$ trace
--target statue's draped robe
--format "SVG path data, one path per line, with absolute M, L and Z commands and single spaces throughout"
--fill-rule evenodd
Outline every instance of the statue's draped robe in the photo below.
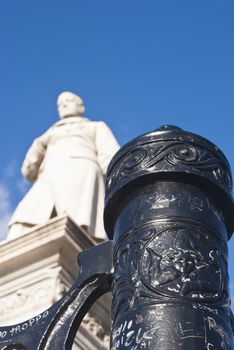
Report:
M 104 178 L 109 162 L 119 147 L 112 133 L 108 127 L 104 122 L 94 122 L 82 117 L 69 117 L 61 120 L 56 123 L 46 132 L 34 141 L 27 154 L 22 167 L 22 172 L 25 177 L 34 183 L 31 188 L 19 204 L 14 213 L 10 221 L 9 226 L 18 223 L 33 225 L 44 224 L 51 216 L 54 209 L 58 215 L 67 213 L 79 226 L 86 226 L 90 234 L 103 239 L 105 235 L 103 224 L 104 188 Z

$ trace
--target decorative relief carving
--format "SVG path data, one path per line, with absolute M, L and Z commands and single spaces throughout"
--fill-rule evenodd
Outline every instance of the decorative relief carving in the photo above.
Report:
M 193 143 L 170 140 L 159 141 L 153 140 L 141 144 L 134 148 L 131 147 L 124 152 L 122 157 L 119 158 L 109 171 L 106 185 L 108 191 L 111 191 L 114 186 L 122 179 L 133 174 L 137 178 L 137 174 L 151 170 L 153 172 L 168 171 L 175 170 L 175 166 L 182 171 L 186 172 L 186 170 L 191 172 L 200 173 L 201 176 L 207 176 L 228 189 L 226 190 L 231 190 L 232 182 L 230 175 L 222 160 L 209 151 Z
M 227 282 L 225 279 L 225 265 L 222 264 L 221 253 L 216 248 L 211 246 L 209 239 L 193 228 L 184 227 L 173 229 L 168 229 L 160 233 L 146 244 L 141 255 L 140 270 L 141 279 L 144 285 L 148 288 L 163 295 L 170 296 L 182 297 L 183 299 L 208 301 L 217 300 L 221 297 Z
M 68 290 L 69 288 L 59 279 L 61 278 L 57 278 L 54 294 L 53 298 L 53 302 L 55 302 L 62 298 Z
M 36 284 L 32 286 L 27 287 L 23 289 L 19 289 L 16 293 L 8 295 L 5 297 L 1 297 L 0 302 L 0 308 L 1 312 L 0 317 L 0 321 L 3 321 L 6 315 L 14 314 L 16 310 L 20 310 L 26 306 L 28 310 L 31 307 L 47 301 L 52 298 L 54 291 L 54 284 L 49 280 L 41 284 Z
M 146 304 L 155 301 L 165 300 L 165 298 L 184 302 L 188 301 L 214 303 L 221 305 L 228 303 L 228 296 L 227 287 L 228 283 L 227 266 L 227 249 L 226 245 L 221 243 L 212 231 L 206 230 L 196 222 L 190 224 L 185 222 L 172 223 L 172 222 L 161 224 L 155 221 L 134 229 L 134 236 L 130 230 L 115 248 L 115 270 L 113 286 L 113 294 L 112 316 L 114 320 L 121 312 L 127 312 L 132 308 L 142 303 Z
M 104 328 L 98 322 L 95 318 L 90 315 L 90 313 L 87 313 L 83 319 L 83 321 L 82 321 L 85 326 L 90 332 L 101 340 L 104 344 L 104 346 L 109 346 L 110 336 L 106 334 Z

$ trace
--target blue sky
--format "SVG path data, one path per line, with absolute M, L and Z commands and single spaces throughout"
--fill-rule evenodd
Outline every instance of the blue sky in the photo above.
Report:
M 92 119 L 106 121 L 122 145 L 137 135 L 154 129 L 163 124 L 175 124 L 185 129 L 205 136 L 218 145 L 225 153 L 234 169 L 233 139 L 234 119 L 234 0 L 98 0 L 52 0 L 48 1 L 16 0 L 1 0 L 0 5 L 0 83 L 1 117 L 0 224 L 1 237 L 6 233 L 6 222 L 13 209 L 29 186 L 21 177 L 20 168 L 25 153 L 34 138 L 42 133 L 57 120 L 56 101 L 57 95 L 64 90 L 71 90 L 82 96 L 86 105 L 86 116 Z M 234 242 L 230 241 L 230 273 L 234 286 Z

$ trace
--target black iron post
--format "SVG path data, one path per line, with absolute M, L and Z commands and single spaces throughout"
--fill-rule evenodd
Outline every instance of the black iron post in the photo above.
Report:
M 113 322 L 111 350 L 138 350 L 142 349 L 155 350 L 233 350 L 232 318 L 228 290 L 228 273 L 227 269 L 228 257 L 227 243 L 234 228 L 234 208 L 232 196 L 232 180 L 228 161 L 220 150 L 206 139 L 172 126 L 165 126 L 155 131 L 141 136 L 124 146 L 113 159 L 109 167 L 106 182 L 105 226 L 110 238 L 114 240 L 114 278 L 112 287 L 113 295 L 112 314 Z

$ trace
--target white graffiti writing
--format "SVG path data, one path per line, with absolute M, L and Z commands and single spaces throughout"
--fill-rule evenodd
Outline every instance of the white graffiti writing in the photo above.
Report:
M 118 349 L 121 345 L 125 347 L 126 349 L 133 350 L 148 349 L 150 345 L 150 342 L 153 338 L 153 336 L 157 329 L 157 327 L 153 328 L 148 331 L 143 331 L 142 327 L 138 328 L 134 324 L 132 320 L 128 322 L 126 321 L 119 326 L 113 333 L 113 346 L 111 350 Z
M 6 337 L 8 335 L 13 336 L 20 333 L 33 326 L 33 325 L 37 325 L 39 321 L 44 319 L 48 316 L 49 312 L 50 311 L 45 311 L 45 312 L 34 317 L 23 323 L 16 325 L 12 326 L 11 328 L 9 327 L 5 330 L 0 332 L 0 338 L 2 339 Z

